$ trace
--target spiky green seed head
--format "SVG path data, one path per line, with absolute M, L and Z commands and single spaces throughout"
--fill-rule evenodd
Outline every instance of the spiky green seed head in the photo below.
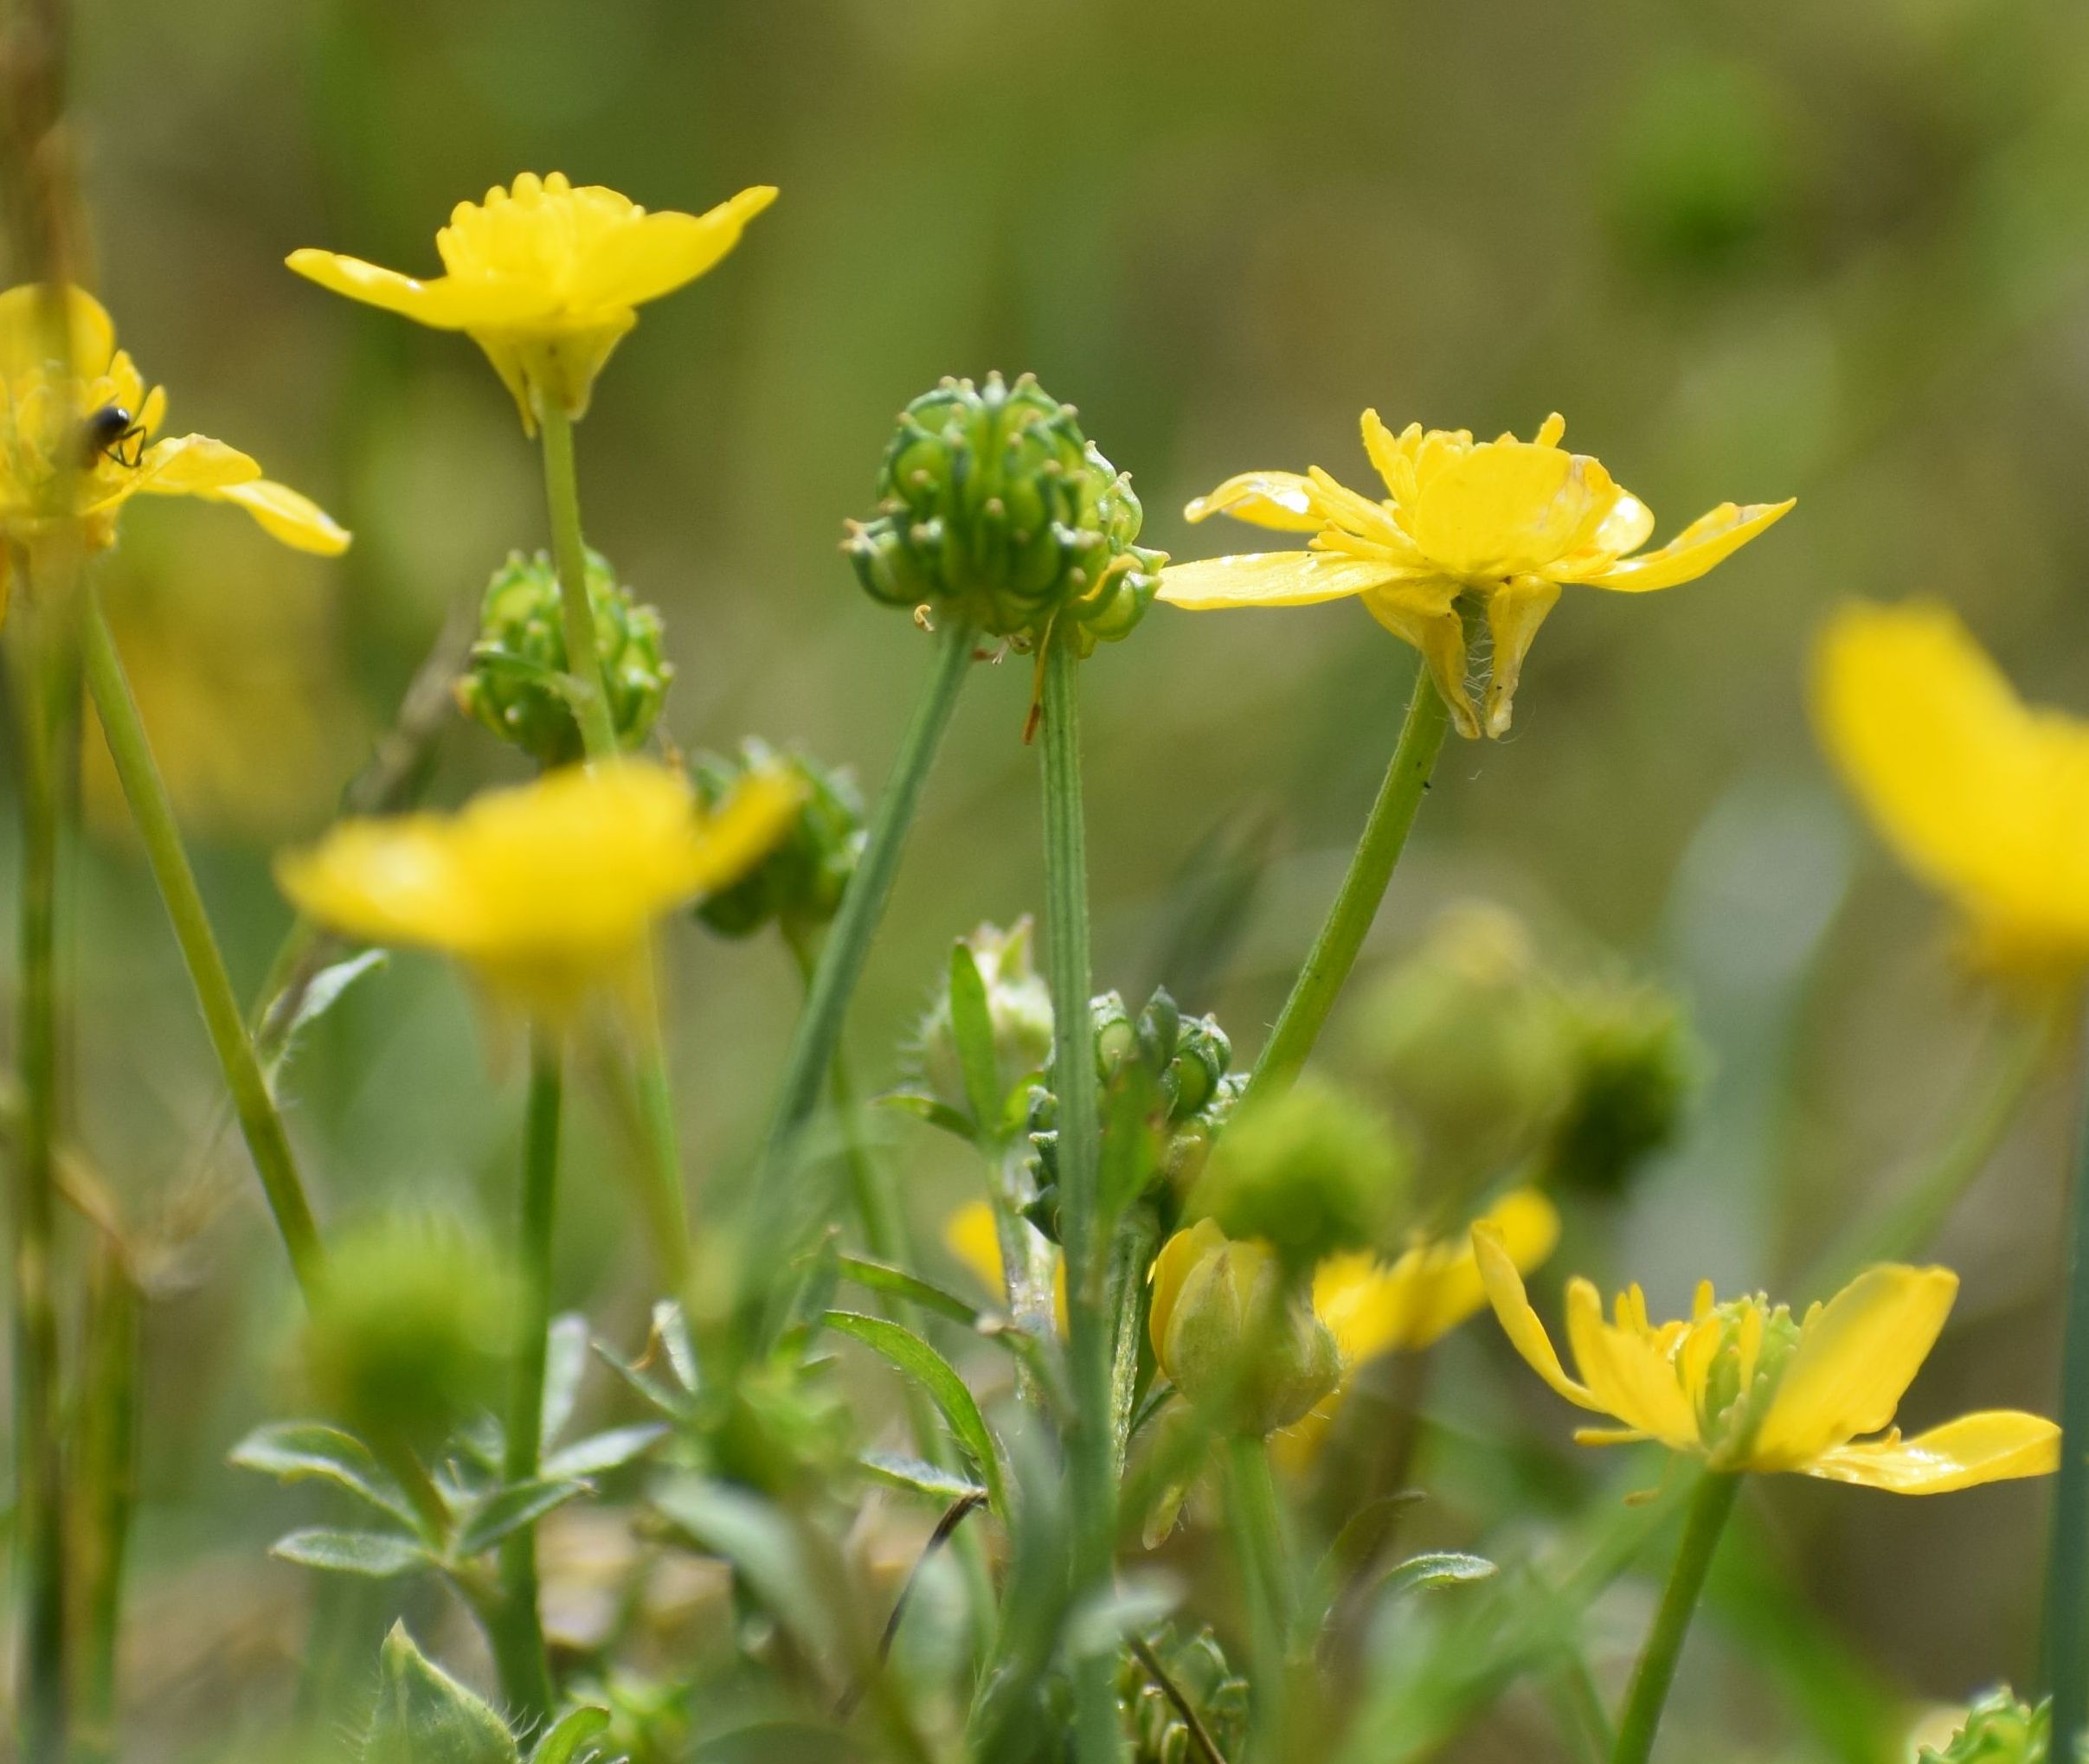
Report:
M 1608 1198 L 1620 1195 L 1654 1155 L 1674 1141 L 1703 1075 L 1706 1058 L 1677 1000 L 1657 986 L 1602 978 L 1569 991 L 1565 1015 L 1570 1080 L 1566 1102 L 1552 1130 L 1542 1159 L 1544 1176 L 1559 1184 Z
M 728 799 L 750 773 L 788 774 L 801 785 L 800 810 L 791 829 L 759 864 L 731 887 L 704 899 L 696 909 L 697 917 L 715 933 L 732 939 L 749 937 L 775 922 L 795 942 L 831 921 L 859 861 L 866 839 L 863 799 L 853 777 L 845 768 L 832 768 L 796 750 L 778 753 L 750 736 L 733 756 L 700 755 L 691 766 L 691 780 L 707 809 Z
M 454 691 L 461 710 L 547 767 L 573 763 L 582 756 L 582 734 L 560 683 L 569 664 L 556 569 L 543 552 L 529 558 L 517 551 L 493 574 L 482 602 L 479 640 Z M 638 602 L 600 553 L 587 553 L 587 587 L 613 722 L 620 748 L 632 751 L 645 742 L 661 711 L 674 671 L 662 653 L 662 623 L 655 608 Z
M 1136 544 L 1143 512 L 1129 483 L 1083 434 L 1074 408 L 1052 398 L 1027 374 L 1010 386 L 994 373 L 982 383 L 948 378 L 903 410 L 880 469 L 875 517 L 851 526 L 843 545 L 865 591 L 884 605 L 918 608 L 969 621 L 988 633 L 1030 645 L 1061 620 L 1084 656 L 1097 641 L 1121 639 L 1136 625 L 1154 597 L 1165 555 Z

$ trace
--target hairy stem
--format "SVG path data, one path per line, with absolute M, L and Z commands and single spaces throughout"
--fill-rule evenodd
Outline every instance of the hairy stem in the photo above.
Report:
M 1072 1547 L 1076 1600 L 1106 1590 L 1112 1575 L 1115 1532 L 1116 1486 L 1112 1367 L 1116 1332 L 1107 1310 L 1109 1244 L 1099 1207 L 1099 1135 L 1096 1071 L 1089 1007 L 1091 985 L 1088 890 L 1078 717 L 1078 660 L 1070 641 L 1051 641 L 1044 659 L 1041 736 L 1047 967 L 1054 1008 L 1053 1079 L 1056 1094 L 1061 1233 L 1067 1264 L 1071 1379 L 1075 1408 L 1072 1478 L 1077 1528 Z M 1083 1764 L 1114 1764 L 1122 1753 L 1111 1658 L 1099 1652 L 1075 1662 L 1076 1754 Z
M 511 1486 L 534 1479 L 538 1471 L 551 1295 L 552 1251 L 560 1130 L 562 1052 L 556 1033 L 539 1026 L 532 1030 L 517 1266 L 520 1278 L 519 1304 L 511 1357 L 510 1400 L 505 1442 L 504 1479 Z M 540 1624 L 534 1525 L 524 1524 L 509 1534 L 499 1547 L 502 1599 L 492 1636 L 505 1698 L 525 1730 L 549 1716 L 552 1690 Z
M 2081 1035 L 2085 1074 L 2073 1185 L 2061 1376 L 2061 1453 L 2052 1509 L 2041 1665 L 2045 1687 L 2053 1697 L 2053 1754 L 2057 1758 L 2067 1758 L 2089 1716 L 2089 1025 Z
M 250 1037 L 178 831 L 170 800 L 98 599 L 86 598 L 82 651 L 87 684 L 116 770 L 170 920 L 267 1203 L 301 1288 L 309 1299 L 322 1270 L 324 1256 L 317 1225 L 289 1141 Z
M 1647 1764 L 1685 1639 L 1715 1552 L 1739 1492 L 1742 1479 L 1737 1474 L 1707 1470 L 1692 1498 L 1678 1552 L 1655 1620 L 1637 1665 L 1618 1725 L 1612 1764 Z
M 1449 728 L 1449 713 L 1425 667 L 1418 667 L 1404 721 L 1389 767 L 1336 898 L 1250 1075 L 1248 1095 L 1281 1091 L 1292 1084 L 1309 1056 L 1366 939 L 1405 844 Z

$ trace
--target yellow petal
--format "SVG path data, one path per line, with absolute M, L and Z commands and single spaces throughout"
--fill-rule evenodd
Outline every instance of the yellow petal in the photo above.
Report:
M 1775 1470 L 1803 1463 L 1858 1436 L 1876 1432 L 1890 1423 L 1902 1397 L 1939 1336 L 1957 1293 L 1957 1277 L 1946 1269 L 1887 1266 L 1868 1270 L 1807 1319 L 1749 1454 L 1752 1466 Z
M 1896 1434 L 1885 1439 L 1842 1446 L 1800 1467 L 1805 1474 L 1908 1495 L 1946 1492 L 1996 1481 L 2054 1473 L 2059 1464 L 2061 1430 L 2049 1420 L 2018 1411 L 1989 1411 L 1968 1415 L 1904 1440 Z
M 1651 536 L 1656 521 L 1651 510 L 1636 497 L 1622 491 L 1596 531 L 1593 546 L 1616 557 L 1637 550 Z
M 260 468 L 251 458 L 222 442 L 202 436 L 192 434 L 158 441 L 148 449 L 126 487 L 127 491 L 158 495 L 201 495 L 260 478 Z
M 294 548 L 322 555 L 338 555 L 349 548 L 352 536 L 313 502 L 286 486 L 270 480 L 258 479 L 198 492 L 204 499 L 228 503 L 245 509 L 269 536 Z
M 1207 1254 L 1225 1247 L 1225 1236 L 1215 1221 L 1207 1218 L 1175 1233 L 1163 1247 L 1152 1268 L 1149 1310 L 1149 1338 L 1164 1372 L 1167 1370 L 1165 1344 L 1176 1300 L 1192 1269 Z
M 1319 1458 L 1347 1393 L 1347 1384 L 1339 1386 L 1301 1420 L 1267 1436 L 1271 1456 L 1278 1469 L 1288 1476 L 1296 1477 L 1305 1475 Z
M 66 289 L 62 309 L 55 315 L 45 285 L 22 284 L 0 292 L 0 381 L 15 381 L 41 371 L 62 355 L 53 350 L 55 316 L 71 350 L 74 374 L 90 381 L 104 374 L 115 355 L 115 330 L 107 312 L 92 295 L 75 286 Z
M 1678 1450 L 1693 1448 L 1700 1439 L 1695 1411 L 1681 1384 L 1676 1369 L 1642 1331 L 1619 1327 L 1604 1320 L 1601 1299 L 1591 1282 L 1580 1279 L 1570 1283 L 1566 1300 L 1567 1329 L 1579 1372 L 1593 1406 Z
M 1486 730 L 1490 737 L 1498 738 L 1507 732 L 1512 723 L 1514 697 L 1526 658 L 1538 631 L 1560 596 L 1559 585 L 1541 576 L 1522 574 L 1487 595 L 1487 613 L 1494 653 L 1485 703 Z
M 1448 573 L 1475 581 L 1536 572 L 1560 558 L 1615 494 L 1607 475 L 1597 462 L 1551 447 L 1509 440 L 1485 444 L 1451 461 L 1421 489 L 1409 523 L 1412 536 L 1424 553 Z
M 1475 1256 L 1487 1297 L 1513 1346 L 1555 1392 L 1585 1410 L 1600 1408 L 1590 1391 L 1566 1374 L 1540 1320 L 1529 1303 L 1524 1283 L 1501 1231 L 1485 1222 L 1474 1227 L 1472 1236 Z
M 975 1200 L 958 1209 L 945 1222 L 942 1235 L 946 1248 L 997 1297 L 1005 1291 L 1004 1266 L 993 1208 L 986 1200 Z
M 352 257 L 309 247 L 292 252 L 286 260 L 288 268 L 331 292 L 387 310 L 434 328 L 456 330 L 487 318 L 482 297 L 486 291 L 467 289 L 447 276 L 425 282 Z
M 1247 606 L 1284 606 L 1310 605 L 1356 595 L 1400 580 L 1404 572 L 1397 565 L 1302 550 L 1290 552 L 1240 555 L 1170 566 L 1161 572 L 1159 599 L 1187 610 L 1209 610 Z
M 1218 513 L 1278 531 L 1315 532 L 1326 524 L 1313 484 L 1308 478 L 1291 472 L 1272 471 L 1244 472 L 1228 479 L 1207 495 L 1192 500 L 1184 510 L 1185 518 L 1194 524 Z
M 1697 520 L 1667 545 L 1649 553 L 1621 560 L 1593 574 L 1569 578 L 1596 587 L 1622 592 L 1645 592 L 1668 587 L 1699 578 L 1776 523 L 1795 505 L 1796 498 L 1774 504 L 1738 506 L 1729 502 Z
M 2089 952 L 2089 727 L 2058 714 L 2028 709 L 1953 614 L 1940 606 L 1919 603 L 1894 607 L 1851 606 L 1833 617 L 1816 649 L 1813 705 L 1822 744 L 1903 863 L 1950 895 L 2000 944 L 2044 946 L 2074 959 Z
M 774 202 L 779 192 L 772 185 L 749 188 L 699 216 L 671 211 L 651 214 L 607 234 L 588 251 L 578 268 L 569 296 L 574 306 L 634 306 L 671 292 L 704 274 L 736 246 L 747 223 Z

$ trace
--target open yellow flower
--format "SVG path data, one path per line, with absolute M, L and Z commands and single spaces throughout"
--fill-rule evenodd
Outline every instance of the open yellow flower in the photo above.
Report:
M 1306 550 L 1235 555 L 1172 566 L 1162 572 L 1160 599 L 1192 610 L 1305 605 L 1357 595 L 1385 628 L 1419 650 L 1461 733 L 1477 738 L 1483 721 L 1469 696 L 1465 607 L 1485 615 L 1494 652 L 1484 705 L 1485 733 L 1498 737 L 1509 728 L 1520 671 L 1535 634 L 1567 583 L 1635 593 L 1668 587 L 1700 577 L 1779 519 L 1794 504 L 1719 506 L 1657 550 L 1641 552 L 1655 523 L 1648 507 L 1617 484 L 1597 459 L 1561 449 L 1564 419 L 1550 415 L 1531 443 L 1507 435 L 1476 444 L 1469 433 L 1408 428 L 1396 435 L 1369 409 L 1361 417 L 1364 446 L 1388 494 L 1378 500 L 1341 486 L 1327 472 L 1253 471 L 1232 478 L 1185 510 L 1192 523 L 1221 512 L 1268 529 L 1314 534 Z
M 1817 645 L 1813 678 L 1816 719 L 1825 748 L 1899 858 L 1946 895 L 1965 918 L 1977 956 L 1996 965 L 2029 972 L 2079 971 L 2089 959 L 2089 722 L 2026 706 L 1948 607 L 1920 603 L 1896 607 L 1852 605 L 1831 619 Z
M 306 498 L 264 478 L 254 459 L 223 443 L 198 434 L 158 438 L 168 405 L 164 388 L 148 387 L 128 354 L 117 347 L 113 325 L 103 306 L 83 290 L 67 287 L 58 297 L 40 285 L 22 285 L 0 292 L 0 609 L 4 607 L 10 552 L 32 553 L 62 533 L 88 552 L 112 545 L 122 506 L 136 495 L 189 496 L 242 506 L 272 536 L 299 549 L 333 555 L 347 548 L 350 536 Z
M 1579 1408 L 1615 1417 L 1620 1427 L 1581 1429 L 1576 1440 L 1591 1446 L 1653 1440 L 1722 1472 L 1793 1472 L 1907 1494 L 1929 1494 L 2052 1472 L 2058 1466 L 2060 1431 L 2049 1420 L 2018 1411 L 1988 1411 L 1964 1416 L 1906 1440 L 1890 1426 L 1901 1399 L 1938 1337 L 1957 1294 L 1957 1278 L 1947 1269 L 1874 1267 L 1800 1320 L 1759 1296 L 1718 1303 L 1708 1282 L 1700 1286 L 1690 1318 L 1652 1325 L 1639 1287 L 1620 1295 L 1609 1321 L 1594 1285 L 1578 1277 L 1566 1288 L 1566 1325 L 1580 1378 L 1569 1377 L 1533 1308 L 1500 1234 L 1481 1225 L 1473 1234 L 1488 1296 L 1515 1349 L 1558 1394 Z
M 659 915 L 742 877 L 788 831 L 800 799 L 784 775 L 758 773 L 708 815 L 678 775 L 654 763 L 632 760 L 597 768 L 559 771 L 524 786 L 485 793 L 453 817 L 430 814 L 342 823 L 312 848 L 280 857 L 277 876 L 286 895 L 317 920 L 376 944 L 428 946 L 457 956 L 505 1001 L 554 1021 L 571 1015 L 592 992 L 628 986 L 645 955 L 647 929 Z
M 532 433 L 548 409 L 576 420 L 585 413 L 595 379 L 621 338 L 636 324 L 636 308 L 703 275 L 735 247 L 746 224 L 775 199 L 773 186 L 750 187 L 699 216 L 672 211 L 651 213 L 615 191 L 601 186 L 574 187 L 562 173 L 541 177 L 524 172 L 508 188 L 492 187 L 482 203 L 460 202 L 435 241 L 447 274 L 425 281 L 325 250 L 305 248 L 291 253 L 287 266 L 333 292 L 384 308 L 434 328 L 464 331 L 479 342 L 515 398 L 526 431 Z

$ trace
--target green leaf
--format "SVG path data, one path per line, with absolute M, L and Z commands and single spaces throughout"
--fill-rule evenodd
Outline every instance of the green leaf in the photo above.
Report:
M 563 1313 L 552 1322 L 548 1337 L 542 1409 L 540 1451 L 547 1453 L 572 1418 L 587 1363 L 590 1336 L 586 1318 L 576 1313 Z
M 838 1260 L 841 1276 L 861 1286 L 900 1299 L 973 1329 L 979 1329 L 987 1316 L 980 1309 L 949 1290 L 907 1272 L 866 1258 L 844 1254 Z
M 488 1549 L 503 1538 L 589 1490 L 586 1482 L 545 1477 L 511 1485 L 491 1495 L 466 1518 L 450 1552 L 454 1558 L 463 1560 Z
M 325 1481 L 351 1494 L 409 1527 L 419 1530 L 418 1519 L 399 1486 L 360 1441 L 343 1431 L 318 1423 L 291 1421 L 266 1424 L 247 1435 L 228 1453 L 228 1463 L 288 1483 L 308 1479 Z
M 969 945 L 961 939 L 953 943 L 948 963 L 950 1010 L 954 1040 L 973 1122 L 982 1125 L 996 1120 L 1000 1107 L 994 1031 L 984 980 Z
M 520 1764 L 520 1751 L 505 1723 L 488 1704 L 426 1658 L 401 1623 L 395 1623 L 382 1647 L 377 1700 L 361 1753 L 361 1764 Z
M 681 1307 L 673 1300 L 662 1300 L 654 1306 L 652 1320 L 654 1334 L 666 1357 L 670 1366 L 683 1390 L 695 1395 L 699 1386 L 699 1370 L 696 1353 Z
M 912 1116 L 973 1145 L 978 1138 L 977 1127 L 968 1117 L 936 1098 L 920 1092 L 903 1090 L 888 1093 L 876 1099 L 876 1105 Z
M 929 1344 L 900 1325 L 884 1318 L 832 1310 L 824 1318 L 826 1327 L 861 1341 L 928 1391 L 942 1410 L 961 1446 L 973 1460 L 986 1485 L 995 1516 L 1006 1518 L 1003 1471 L 998 1446 L 969 1389 L 949 1363 Z
M 317 1569 L 379 1578 L 387 1578 L 434 1565 L 433 1559 L 418 1539 L 397 1533 L 331 1528 L 306 1528 L 286 1535 L 272 1545 L 271 1553 L 279 1558 Z
M 267 1069 L 271 1079 L 288 1062 L 304 1031 L 334 1007 L 356 982 L 385 966 L 389 954 L 386 950 L 372 948 L 321 969 L 308 983 L 288 1023 L 281 1030 L 276 1050 Z
M 986 1488 L 962 1476 L 911 1456 L 871 1449 L 862 1453 L 857 1461 L 864 1471 L 876 1479 L 890 1486 L 926 1496 L 944 1505 L 968 1497 L 986 1498 Z
M 1476 1556 L 1451 1552 L 1418 1554 L 1390 1568 L 1379 1586 L 1395 1598 L 1417 1590 L 1440 1588 L 1490 1579 L 1499 1572 L 1496 1563 Z
M 542 1474 L 550 1479 L 586 1479 L 620 1468 L 641 1457 L 671 1432 L 663 1423 L 640 1423 L 601 1432 L 582 1439 L 546 1458 L 541 1466 Z
M 606 1709 L 583 1705 L 568 1712 L 547 1730 L 530 1755 L 529 1764 L 577 1764 L 588 1742 L 607 1729 L 611 1716 Z
M 833 1588 L 825 1584 L 788 1518 L 774 1504 L 743 1490 L 686 1474 L 666 1482 L 654 1494 L 654 1506 L 704 1550 L 729 1561 L 750 1591 L 816 1657 L 835 1665 L 844 1658 L 842 1639 L 829 1598 Z
M 1331 1588 L 1343 1579 L 1359 1571 L 1384 1547 L 1395 1523 L 1406 1510 L 1426 1498 L 1421 1490 L 1407 1489 L 1375 1498 L 1357 1509 L 1347 1520 L 1322 1559 L 1319 1574 Z

